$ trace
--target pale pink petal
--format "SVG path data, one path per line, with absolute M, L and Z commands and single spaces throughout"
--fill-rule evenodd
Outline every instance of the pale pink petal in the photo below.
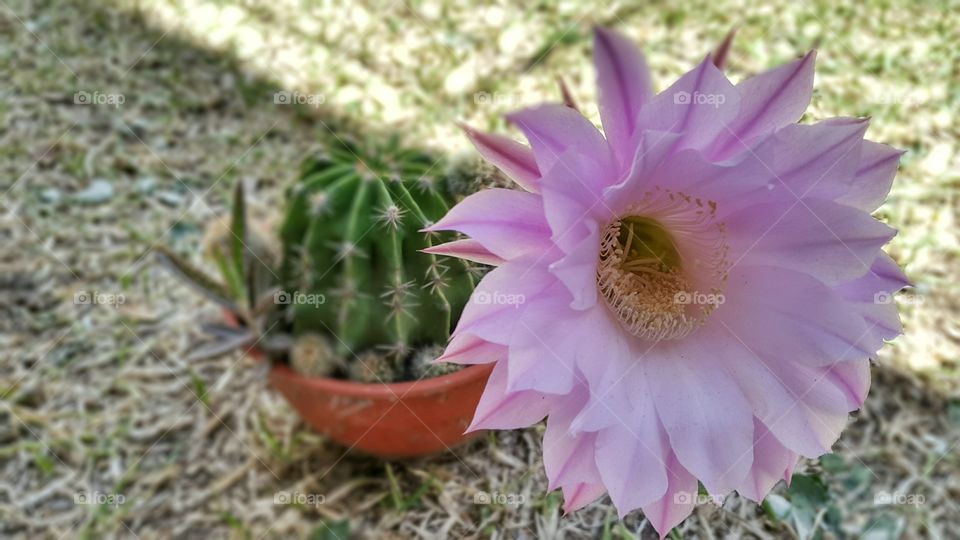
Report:
M 684 148 L 706 148 L 717 136 L 725 131 L 725 127 L 737 116 L 740 106 L 740 95 L 738 91 L 714 65 L 707 56 L 696 68 L 683 76 L 672 86 L 659 94 L 643 107 L 638 118 L 638 129 L 664 131 L 683 134 L 677 144 L 676 150 Z
M 734 489 L 746 475 L 752 462 L 753 414 L 751 407 L 739 389 L 737 382 L 714 356 L 711 343 L 687 339 L 674 342 L 663 342 L 645 357 L 641 359 L 661 422 L 669 435 L 671 446 L 684 467 L 698 477 L 711 494 L 722 495 Z
M 763 189 L 757 192 L 759 197 L 768 202 L 779 201 L 795 202 L 800 197 L 820 198 L 832 200 L 846 192 L 859 166 L 863 136 L 869 124 L 867 119 L 834 118 L 810 125 L 790 125 L 778 130 L 763 140 L 753 149 L 742 155 L 738 167 L 751 176 L 752 183 L 761 185 Z M 758 197 L 750 197 L 732 206 L 736 208 L 754 202 Z
M 662 497 L 656 502 L 643 506 L 643 513 L 660 535 L 661 540 L 666 537 L 670 530 L 681 522 L 692 513 L 696 505 L 698 497 L 698 483 L 696 478 L 682 466 L 676 456 L 672 454 L 666 459 L 668 484 L 666 491 Z
M 713 353 L 713 360 L 729 372 L 750 404 L 753 414 L 762 421 L 784 446 L 806 457 L 816 457 L 828 452 L 847 423 L 848 400 L 820 369 L 792 361 L 788 355 L 760 351 L 747 347 L 743 341 L 719 324 L 711 324 L 699 330 L 697 334 L 708 343 Z
M 580 318 L 576 313 L 565 309 L 570 300 L 566 297 L 555 295 L 527 303 L 512 332 L 509 348 L 510 365 L 508 373 L 508 391 L 533 390 L 545 393 L 565 395 L 571 392 L 576 382 L 576 366 L 579 358 L 589 353 L 578 339 L 579 335 L 576 326 Z
M 821 366 L 844 360 L 870 357 L 883 344 L 872 335 L 869 327 L 859 315 L 857 308 L 818 280 L 806 274 L 789 269 L 772 267 L 738 266 L 730 274 L 724 294 L 724 300 L 712 317 L 756 354 L 782 355 L 783 336 L 791 335 L 789 358 L 813 366 Z
M 605 196 L 608 205 L 613 206 L 615 197 L 621 201 L 635 201 L 641 199 L 646 192 L 657 189 L 668 189 L 688 195 L 701 201 L 704 206 L 711 202 L 716 205 L 717 215 L 721 218 L 746 202 L 756 199 L 756 194 L 763 195 L 768 193 L 766 186 L 769 181 L 769 169 L 754 163 L 739 164 L 715 163 L 705 159 L 697 149 L 686 149 L 677 152 L 651 169 L 640 169 L 637 174 L 632 173 L 623 183 L 607 190 Z
M 577 111 L 561 104 L 546 104 L 521 110 L 507 115 L 508 121 L 515 125 L 524 133 L 531 145 L 540 171 L 545 172 L 551 169 L 562 154 L 571 149 L 589 156 L 603 168 L 597 178 L 591 178 L 587 180 L 611 183 L 617 177 L 612 154 L 606 140 L 593 124 Z
M 580 509 L 595 501 L 606 493 L 606 489 L 601 481 L 596 483 L 581 483 L 570 486 L 563 486 L 562 490 L 564 495 L 564 514 L 568 514 Z
M 470 195 L 450 210 L 441 220 L 425 229 L 431 231 L 454 230 L 470 236 L 493 254 L 504 259 L 512 259 L 531 252 L 544 252 L 550 249 L 550 229 L 544 217 L 541 197 L 534 194 L 498 188 L 484 190 Z
M 863 212 L 851 207 L 820 199 L 805 199 L 800 201 L 760 204 L 745 208 L 726 220 L 730 248 L 733 259 L 747 265 L 772 265 L 790 268 L 807 273 L 830 285 L 862 276 L 869 270 L 881 247 L 895 235 L 896 231 Z
M 601 479 L 597 468 L 594 453 L 596 433 L 578 434 L 570 434 L 569 429 L 570 422 L 586 400 L 587 389 L 581 387 L 563 399 L 557 402 L 557 406 L 552 409 L 548 419 L 543 441 L 543 457 L 548 483 L 548 490 L 553 490 L 563 486 L 575 487 L 581 484 L 599 484 Z
M 777 482 L 782 479 L 785 471 L 792 469 L 798 458 L 797 454 L 783 446 L 759 419 L 754 418 L 754 460 L 750 472 L 737 489 L 740 495 L 758 503 L 762 501 Z
M 860 153 L 860 161 L 859 166 L 847 192 L 840 196 L 836 201 L 846 204 L 871 212 L 883 203 L 889 192 L 898 168 L 900 159 L 905 152 L 879 143 L 864 140 Z
M 507 350 L 505 346 L 488 342 L 474 335 L 464 332 L 452 337 L 443 354 L 433 362 L 446 362 L 460 364 L 484 364 L 500 360 L 506 357 Z
M 537 259 L 521 259 L 510 260 L 487 273 L 476 287 L 469 300 L 465 305 L 453 335 L 467 332 L 487 341 L 508 346 L 513 331 L 517 324 L 526 302 L 535 300 L 550 290 L 551 286 L 559 285 L 556 280 Z
M 633 339 L 623 331 L 619 322 L 606 306 L 599 304 L 586 311 L 589 316 L 581 334 L 586 348 L 594 350 L 593 360 L 578 367 L 591 392 L 588 402 L 571 424 L 571 429 L 575 431 L 599 431 L 609 427 L 621 424 L 634 408 L 642 408 L 646 394 L 637 391 L 647 386 L 638 360 L 652 347 Z
M 569 430 L 570 421 L 576 412 L 583 404 L 586 398 L 587 390 L 581 386 L 568 395 L 553 408 L 548 419 L 543 441 L 543 457 L 548 483 L 548 490 L 560 488 L 564 495 L 564 512 L 572 512 L 589 504 L 604 494 L 606 490 L 597 469 L 594 448 L 597 434 L 572 434 Z
M 637 126 L 637 117 L 642 106 L 653 97 L 652 84 L 644 56 L 632 42 L 615 32 L 597 27 L 594 33 L 594 62 L 597 74 L 598 99 L 601 119 L 604 131 L 622 168 L 626 166 L 633 157 L 635 146 L 630 145 Z
M 639 199 L 645 190 L 649 189 L 653 181 L 653 174 L 665 161 L 680 140 L 681 134 L 663 131 L 647 130 L 637 134 L 638 141 L 635 154 L 627 175 L 619 183 L 604 189 L 604 205 L 617 213 L 621 213 L 629 203 Z
M 862 407 L 870 387 L 870 359 L 862 359 L 838 363 L 826 368 L 822 368 L 826 374 L 829 381 L 833 383 L 846 396 L 849 410 L 853 411 Z
M 423 252 L 428 253 L 455 257 L 483 264 L 498 266 L 505 261 L 488 250 L 478 241 L 471 239 L 461 239 L 430 247 L 422 250 Z
M 603 190 L 607 185 L 599 180 L 603 174 L 603 168 L 595 161 L 572 150 L 568 150 L 559 156 L 553 167 L 545 173 L 542 187 L 543 209 L 552 232 L 551 240 L 567 253 L 572 252 L 587 234 L 587 221 L 606 223 L 614 217 L 612 211 L 602 200 Z
M 483 429 L 514 429 L 527 427 L 536 423 L 543 419 L 549 411 L 553 398 L 534 392 L 522 392 L 506 393 L 506 362 L 498 362 L 491 373 L 484 391 L 479 402 L 473 420 L 465 432 L 471 432 Z
M 528 191 L 537 192 L 540 175 L 532 150 L 528 147 L 507 137 L 478 131 L 464 124 L 459 124 L 470 140 L 485 159 L 496 166 L 519 185 Z
M 597 302 L 598 295 L 596 282 L 597 264 L 600 243 L 599 232 L 597 223 L 589 220 L 584 222 L 587 229 L 587 235 L 567 255 L 550 265 L 549 269 L 567 288 L 573 297 L 569 305 L 572 309 L 579 310 L 590 308 Z
M 610 318 L 605 307 L 598 305 L 586 310 L 576 311 L 565 309 L 570 300 L 563 295 L 549 296 L 527 303 L 513 330 L 509 350 L 511 362 L 507 387 L 511 390 L 535 390 L 546 393 L 559 394 L 568 394 L 576 383 L 587 382 L 578 372 L 596 371 L 595 364 L 611 361 L 611 356 L 624 354 L 627 349 L 624 344 L 624 339 L 610 324 Z
M 835 290 L 839 295 L 850 301 L 853 307 L 859 311 L 873 334 L 880 340 L 890 340 L 903 332 L 897 307 L 895 293 L 911 284 L 891 257 L 882 251 L 874 262 L 869 272 L 860 278 L 838 285 Z
M 737 89 L 742 97 L 740 109 L 736 118 L 727 126 L 728 130 L 720 135 L 713 144 L 709 154 L 714 159 L 723 159 L 748 148 L 758 137 L 769 134 L 776 129 L 797 121 L 803 114 L 811 99 L 814 75 L 816 52 L 812 51 L 802 58 L 749 78 L 737 85 Z
M 636 393 L 638 406 L 615 424 L 600 431 L 597 441 L 596 454 L 600 473 L 621 518 L 631 511 L 659 500 L 667 490 L 668 482 L 666 461 L 670 453 L 669 441 L 659 422 L 652 397 L 644 382 L 631 390 Z

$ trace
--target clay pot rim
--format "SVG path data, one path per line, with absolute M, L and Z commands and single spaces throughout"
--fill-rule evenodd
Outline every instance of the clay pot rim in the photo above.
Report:
M 366 399 L 389 400 L 412 398 L 445 392 L 479 378 L 487 376 L 492 369 L 492 364 L 472 365 L 453 373 L 419 380 L 388 383 L 366 383 L 327 377 L 308 377 L 295 372 L 286 364 L 276 363 L 271 366 L 271 375 L 291 379 L 299 379 L 302 384 L 316 391 Z
M 470 365 L 456 372 L 440 376 L 415 380 L 390 383 L 367 383 L 328 377 L 311 377 L 300 374 L 292 370 L 289 365 L 280 363 L 271 363 L 271 376 L 289 379 L 298 379 L 301 383 L 317 391 L 361 398 L 384 400 L 423 396 L 444 392 L 479 378 L 488 376 L 492 369 L 492 363 L 484 364 Z M 255 345 L 247 349 L 247 353 L 259 360 L 263 360 L 267 356 Z M 224 310 L 224 318 L 229 325 L 238 325 L 238 317 L 228 310 Z

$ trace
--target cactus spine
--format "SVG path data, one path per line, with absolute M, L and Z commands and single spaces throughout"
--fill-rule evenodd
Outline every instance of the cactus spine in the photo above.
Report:
M 339 141 L 305 162 L 300 181 L 288 191 L 288 210 L 281 232 L 284 253 L 280 279 L 293 300 L 286 315 L 292 317 L 294 333 L 321 332 L 331 336 L 338 352 L 351 358 L 362 351 L 377 350 L 402 360 L 413 348 L 446 343 L 452 325 L 472 291 L 474 279 L 469 267 L 460 261 L 443 261 L 420 250 L 446 240 L 435 234 L 421 233 L 421 229 L 442 217 L 454 202 L 445 178 L 431 176 L 437 164 L 424 153 L 403 149 L 395 139 L 381 146 L 364 145 L 364 152 L 355 144 Z M 314 301 L 298 303 L 297 298 Z

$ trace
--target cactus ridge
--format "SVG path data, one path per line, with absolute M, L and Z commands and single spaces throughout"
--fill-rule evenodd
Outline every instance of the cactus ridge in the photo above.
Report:
M 294 333 L 317 331 L 331 335 L 340 355 L 355 356 L 366 350 L 385 351 L 395 358 L 405 357 L 413 348 L 446 343 L 453 323 L 472 291 L 476 277 L 469 265 L 458 260 L 443 261 L 420 250 L 450 239 L 444 234 L 424 233 L 420 230 L 441 218 L 455 201 L 442 174 L 434 174 L 437 163 L 423 152 L 403 148 L 395 138 L 382 145 L 356 143 L 340 140 L 304 163 L 300 180 L 288 190 L 289 206 L 281 231 L 283 258 L 281 277 L 284 290 L 325 298 L 322 303 L 291 303 L 287 316 L 292 317 Z

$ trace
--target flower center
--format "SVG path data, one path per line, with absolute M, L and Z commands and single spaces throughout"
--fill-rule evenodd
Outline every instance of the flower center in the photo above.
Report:
M 647 193 L 642 201 L 629 207 L 625 215 L 609 223 L 602 233 L 597 278 L 599 291 L 627 331 L 636 337 L 654 341 L 683 338 L 696 329 L 723 300 L 721 289 L 729 264 L 726 257 L 725 227 L 714 220 L 715 204 L 704 206 L 702 202 L 680 193 L 663 190 L 655 190 Z

